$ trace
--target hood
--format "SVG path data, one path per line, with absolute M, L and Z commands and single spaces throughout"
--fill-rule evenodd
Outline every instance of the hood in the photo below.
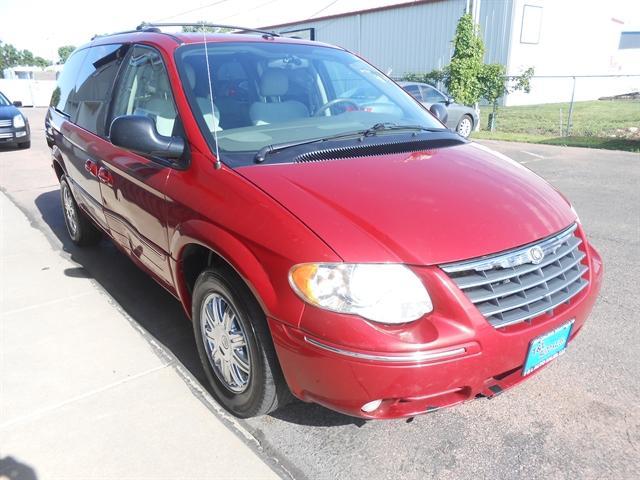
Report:
M 474 143 L 429 151 L 318 162 L 242 167 L 239 172 L 282 204 L 320 237 L 346 262 L 400 262 L 417 265 L 439 264 L 473 258 L 502 251 L 532 242 L 562 230 L 577 219 L 566 200 L 544 180 L 526 168 L 502 155 Z
M 7 105 L 9 106 L 0 106 L 0 119 L 11 119 L 16 115 L 22 113 L 16 107 L 12 105 Z

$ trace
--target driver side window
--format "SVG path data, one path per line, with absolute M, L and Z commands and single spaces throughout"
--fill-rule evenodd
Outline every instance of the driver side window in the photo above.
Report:
M 166 136 L 173 135 L 177 117 L 177 113 L 170 86 L 168 75 L 160 54 L 151 48 L 140 46 L 135 46 L 128 59 L 125 71 L 122 75 L 117 91 L 112 114 L 112 118 L 123 115 L 143 115 L 153 119 L 159 134 Z
M 446 98 L 439 92 L 433 88 L 428 86 L 422 86 L 422 95 L 426 102 L 431 103 L 442 103 L 446 101 Z

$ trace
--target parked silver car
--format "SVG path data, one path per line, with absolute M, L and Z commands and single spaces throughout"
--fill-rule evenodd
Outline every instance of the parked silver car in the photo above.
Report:
M 460 135 L 467 138 L 473 130 L 479 119 L 474 109 L 466 106 L 455 103 L 453 99 L 432 86 L 424 83 L 403 81 L 398 83 L 401 87 L 429 109 L 435 103 L 442 103 L 446 106 L 448 114 L 448 118 L 446 122 L 446 126 L 455 131 Z

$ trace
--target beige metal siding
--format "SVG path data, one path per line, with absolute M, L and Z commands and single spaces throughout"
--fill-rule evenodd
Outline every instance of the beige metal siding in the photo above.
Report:
M 433 2 L 369 12 L 357 13 L 338 17 L 298 23 L 275 29 L 278 31 L 286 31 L 315 27 L 316 40 L 340 46 L 359 54 L 385 72 L 390 71 L 393 76 L 399 76 L 408 72 L 427 72 L 447 65 L 453 52 L 452 43 L 457 21 L 465 11 L 468 0 L 442 0 Z M 511 18 L 511 8 L 512 0 L 482 0 L 480 15 L 481 28 L 487 44 L 487 61 L 506 62 Z

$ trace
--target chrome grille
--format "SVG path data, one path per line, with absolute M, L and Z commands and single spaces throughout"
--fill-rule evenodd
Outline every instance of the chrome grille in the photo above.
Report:
M 0 127 L 10 127 L 13 125 L 12 121 L 13 123 L 12 119 L 1 119 L 0 122 Z
M 585 260 L 586 254 L 579 249 L 582 240 L 574 233 L 577 227 L 575 224 L 562 232 L 539 242 L 504 253 L 478 259 L 444 265 L 440 266 L 453 280 L 492 325 L 497 328 L 531 320 L 569 301 L 589 284 L 583 276 L 588 270 Z
M 12 133 L 0 133 L 0 138 L 13 138 L 14 134 Z

